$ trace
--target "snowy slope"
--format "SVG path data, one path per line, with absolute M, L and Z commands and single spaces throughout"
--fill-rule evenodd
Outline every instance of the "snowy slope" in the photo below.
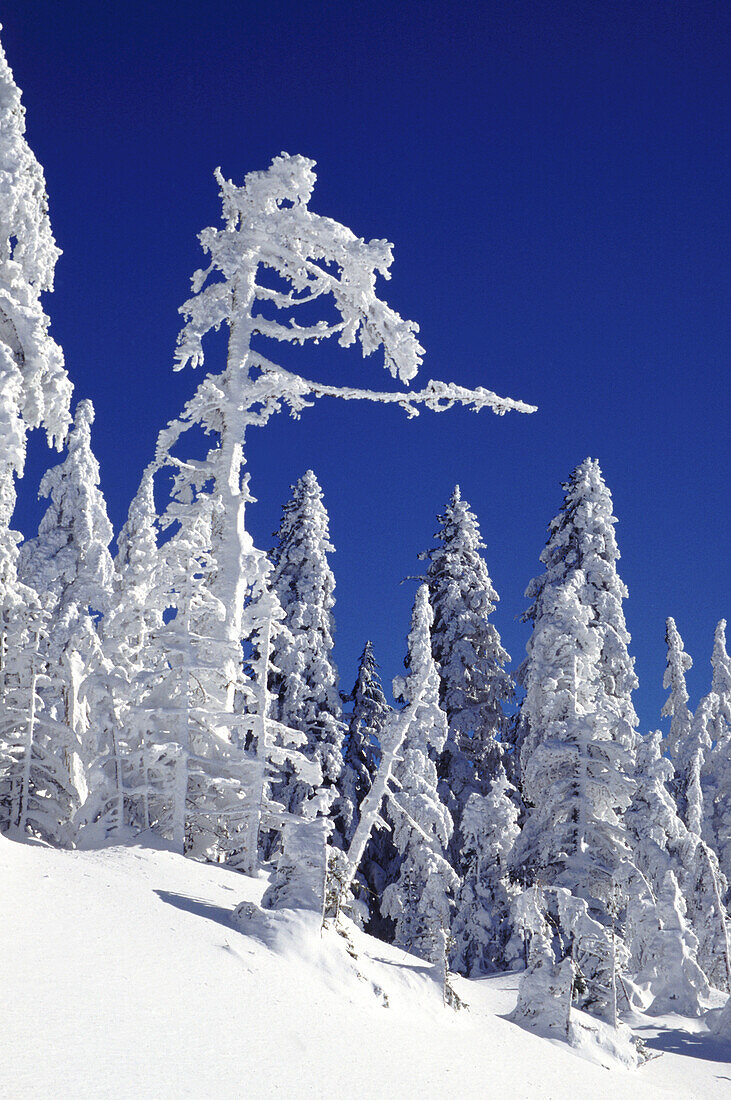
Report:
M 0 1033 L 0 1095 L 4 1098 L 209 1097 L 578 1097 L 731 1096 L 731 1045 L 712 1039 L 701 1022 L 667 1018 L 642 1031 L 654 1050 L 666 1053 L 636 1070 L 606 1069 L 553 1042 L 526 1033 L 504 1018 L 515 1004 L 517 981 L 511 976 L 457 984 L 470 1009 L 459 1013 L 443 1008 L 439 991 L 421 962 L 348 927 L 357 959 L 349 955 L 346 940 L 331 929 L 322 934 L 303 917 L 285 913 L 264 920 L 257 911 L 240 932 L 229 922 L 233 908 L 242 901 L 257 902 L 265 884 L 216 866 L 201 865 L 163 850 L 138 844 L 90 852 L 64 852 L 0 838 L 0 922 L 4 935 L 2 974 L 3 1023 Z

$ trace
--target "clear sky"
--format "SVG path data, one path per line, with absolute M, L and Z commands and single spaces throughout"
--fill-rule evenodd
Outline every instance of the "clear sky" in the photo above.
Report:
M 427 354 L 421 375 L 487 387 L 540 406 L 531 417 L 457 411 L 408 421 L 395 409 L 323 401 L 296 423 L 282 417 L 252 438 L 247 452 L 257 504 L 248 512 L 255 541 L 268 548 L 290 482 L 311 466 L 323 484 L 335 547 L 337 651 L 343 688 L 350 689 L 363 641 L 372 637 L 386 680 L 399 672 L 408 623 L 419 551 L 430 545 L 436 516 L 457 481 L 481 521 L 490 572 L 502 599 L 494 619 L 516 664 L 522 659 L 528 629 L 517 621 L 567 475 L 587 455 L 598 458 L 614 497 L 623 577 L 631 592 L 625 608 L 641 685 L 635 701 L 645 730 L 660 722 L 665 616 L 673 615 L 696 665 L 689 677 L 693 704 L 708 687 L 712 633 L 718 617 L 731 615 L 729 575 L 729 77 L 731 10 L 727 3 L 636 0 L 485 3 L 217 0 L 102 3 L 97 0 L 3 0 L 3 42 L 28 112 L 28 138 L 46 171 L 54 232 L 64 252 L 46 305 L 79 397 L 91 397 L 98 411 L 94 439 L 111 517 L 118 530 L 163 422 L 176 415 L 198 378 L 172 372 L 173 349 L 190 276 L 202 259 L 195 234 L 220 217 L 213 168 L 238 181 L 283 150 L 316 158 L 319 180 L 310 206 L 366 236 L 395 242 L 393 279 L 380 287 L 394 309 L 419 322 Z M 323 346 L 297 360 L 309 376 L 384 388 L 388 378 L 378 362 Z M 40 513 L 33 496 L 49 453 L 38 438 L 22 488 L 17 523 L 30 533 Z

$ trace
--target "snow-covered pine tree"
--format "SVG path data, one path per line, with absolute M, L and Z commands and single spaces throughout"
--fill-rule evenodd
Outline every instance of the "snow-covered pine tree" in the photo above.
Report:
M 632 799 L 633 783 L 627 772 L 631 765 L 631 751 L 614 736 L 619 718 L 616 708 L 608 704 L 601 677 L 602 632 L 592 628 L 594 613 L 582 570 L 576 568 L 567 578 L 543 586 L 534 616 L 534 626 L 523 676 L 526 692 L 523 709 L 530 740 L 524 741 L 522 763 L 523 794 L 528 807 L 525 825 L 516 842 L 512 859 L 515 872 L 524 883 L 540 882 L 564 887 L 587 902 L 592 915 L 607 920 L 615 870 L 631 851 L 622 817 Z
M 500 764 L 487 795 L 471 794 L 464 809 L 462 819 L 464 875 L 456 897 L 452 931 L 452 965 L 455 970 L 471 977 L 506 967 L 520 960 L 522 947 L 513 931 L 511 905 L 519 889 L 509 879 L 510 854 L 519 832 L 515 793 Z
M 672 759 L 676 762 L 681 748 L 689 739 L 692 720 L 692 714 L 688 706 L 689 697 L 686 683 L 685 674 L 692 666 L 692 658 L 684 651 L 683 642 L 673 618 L 668 616 L 666 623 L 667 662 L 663 680 L 663 687 L 670 692 L 661 712 L 662 717 L 670 717 L 671 721 L 666 741 L 666 745 Z
M 485 794 L 498 773 L 506 722 L 503 706 L 514 698 L 514 686 L 505 666 L 509 657 L 490 618 L 499 599 L 480 551 L 484 548 L 477 520 L 456 486 L 443 514 L 438 517 L 441 526 L 434 536 L 438 545 L 421 556 L 430 559 L 426 574 L 434 616 L 432 632 L 432 651 L 440 673 L 440 699 L 448 718 L 449 734 L 439 764 L 441 798 L 448 806 L 457 825 L 453 844 L 459 845 L 459 823 L 466 801 L 473 792 Z M 458 850 L 453 850 L 453 859 L 458 860 Z
M 632 802 L 624 816 L 624 823 L 629 832 L 632 851 L 632 862 L 639 873 L 647 879 L 653 899 L 659 894 L 668 869 L 679 873 L 678 845 L 685 836 L 686 831 L 669 788 L 674 773 L 672 763 L 663 755 L 662 734 L 659 730 L 640 737 L 637 749 L 635 768 L 635 787 Z
M 15 504 L 14 478 L 23 474 L 27 431 L 34 428 L 45 427 L 49 443 L 61 449 L 70 421 L 71 384 L 66 373 L 61 349 L 49 335 L 49 322 L 40 301 L 41 292 L 53 290 L 54 269 L 60 253 L 51 230 L 43 170 L 25 140 L 25 110 L 4 53 L 0 45 L 0 297 L 0 533 L 8 527 Z
M 424 583 L 417 592 L 413 612 L 406 659 L 407 675 L 394 680 L 394 695 L 414 708 L 393 774 L 398 790 L 390 799 L 389 816 L 394 828 L 394 842 L 401 858 L 398 878 L 385 889 L 381 908 L 395 923 L 395 943 L 434 964 L 443 963 L 445 938 L 450 926 L 451 908 L 450 898 L 459 882 L 444 855 L 453 827 L 451 817 L 438 795 L 435 755 L 443 750 L 447 734 L 447 720 L 439 702 L 439 676 L 431 651 L 431 630 L 433 615 L 429 601 L 428 588 Z
M 359 817 L 358 810 L 365 796 L 370 789 L 376 772 L 384 724 L 391 710 L 384 695 L 371 641 L 367 640 L 361 656 L 355 685 L 344 701 L 352 704 L 348 722 L 348 731 L 341 774 L 338 783 L 339 796 L 337 804 L 338 826 L 347 846 L 352 839 Z
M 118 536 L 110 606 L 101 623 L 102 644 L 106 664 L 88 679 L 85 689 L 97 718 L 99 737 L 98 751 L 92 765 L 91 793 L 82 815 L 85 822 L 100 825 L 107 832 L 125 826 L 145 830 L 151 828 L 150 797 L 156 782 L 155 754 L 151 744 L 155 726 L 143 702 L 155 678 L 160 678 L 167 666 L 159 641 L 163 626 L 162 561 L 157 544 L 157 516 L 154 499 L 153 468 L 145 470 L 138 490 L 130 506 L 127 520 Z
M 59 673 L 55 665 L 50 668 L 47 655 L 49 616 L 42 608 L 35 591 L 17 583 L 12 594 L 19 598 L 12 607 L 7 601 L 3 622 L 3 652 L 0 664 L 0 831 L 21 837 L 31 835 L 62 846 L 70 846 L 74 833 L 71 823 L 79 803 L 78 791 L 73 781 L 73 760 L 78 743 L 68 726 L 54 719 L 47 705 L 46 696 L 59 689 L 53 678 Z
M 698 942 L 686 921 L 686 906 L 673 871 L 668 870 L 657 900 L 657 928 L 648 946 L 645 971 L 638 976 L 641 981 L 648 981 L 654 998 L 647 1011 L 654 1015 L 662 1015 L 672 1012 L 687 1016 L 698 1016 L 703 1014 L 701 999 L 709 994 L 707 978 L 696 961 Z
M 721 619 L 716 627 L 713 650 L 711 694 L 715 701 L 711 714 L 708 732 L 713 746 L 706 756 L 702 782 L 705 800 L 707 836 L 717 854 L 721 869 L 727 880 L 731 883 L 731 662 L 726 645 L 726 621 Z
M 96 729 L 84 691 L 84 679 L 105 664 L 95 621 L 109 609 L 113 563 L 108 547 L 113 535 L 100 485 L 99 467 L 91 447 L 91 427 L 95 414 L 91 402 L 86 400 L 77 404 L 73 425 L 67 437 L 67 455 L 61 463 L 44 473 L 38 494 L 51 500 L 40 523 L 38 535 L 21 546 L 19 569 L 22 580 L 36 588 L 50 617 L 44 654 L 48 662 L 49 682 L 42 690 L 47 715 L 68 728 L 76 746 L 72 755 L 65 754 L 72 769 L 72 780 L 82 804 L 88 792 L 85 770 L 96 752 Z
M 632 701 L 632 693 L 637 686 L 634 663 L 628 652 L 629 638 L 622 605 L 628 590 L 617 573 L 617 562 L 620 556 L 615 536 L 612 497 L 603 479 L 598 461 L 588 458 L 576 467 L 564 488 L 565 497 L 562 509 L 549 526 L 549 538 L 541 555 L 546 571 L 530 583 L 526 595 L 533 602 L 523 617 L 534 624 L 545 615 L 553 600 L 554 592 L 570 582 L 573 576 L 580 575 L 581 602 L 589 611 L 588 627 L 596 637 L 598 649 L 597 668 L 603 701 L 612 729 L 612 739 L 631 752 L 635 749 L 637 718 Z M 542 736 L 540 724 L 534 725 L 537 715 L 532 707 L 522 708 L 516 734 L 521 770 Z M 535 672 L 531 640 L 528 644 L 528 657 L 517 673 L 524 687 Z M 545 689 L 549 694 L 552 690 L 548 682 Z
M 332 658 L 333 634 L 334 578 L 326 557 L 333 549 L 329 539 L 329 523 L 319 484 L 313 472 L 309 469 L 292 487 L 292 497 L 284 507 L 276 545 L 271 554 L 273 563 L 272 584 L 284 611 L 287 631 L 280 633 L 274 643 L 274 660 L 278 670 L 272 682 L 276 719 L 284 725 L 307 734 L 305 754 L 319 765 L 325 789 L 333 800 L 342 765 L 343 730 L 336 672 Z M 299 778 L 285 779 L 276 796 L 293 813 L 314 794 Z
M 639 910 L 650 905 L 653 911 L 669 870 L 677 877 L 683 895 L 688 919 L 696 938 L 696 958 L 708 979 L 724 989 L 727 983 L 728 945 L 726 931 L 726 915 L 722 900 L 726 884 L 715 855 L 699 835 L 690 832 L 680 817 L 668 785 L 674 774 L 672 763 L 662 754 L 662 734 L 657 731 L 640 739 L 638 747 L 633 801 L 624 819 L 630 835 L 634 868 L 641 877 L 647 896 L 643 902 L 640 888 L 633 890 L 638 899 L 633 911 L 628 914 L 628 944 L 634 958 L 640 956 L 647 938 L 646 931 L 634 929 L 641 917 Z M 652 915 L 648 908 L 648 920 L 658 920 L 657 914 Z

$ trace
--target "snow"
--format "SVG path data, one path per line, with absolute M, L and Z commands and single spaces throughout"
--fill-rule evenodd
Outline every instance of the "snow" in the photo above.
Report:
M 506 1018 L 516 1006 L 518 975 L 501 975 L 477 981 L 455 979 L 456 990 L 470 1010 L 455 1012 L 442 1006 L 441 992 L 424 963 L 343 923 L 357 958 L 350 957 L 347 940 L 330 927 L 321 934 L 316 916 L 290 911 L 267 913 L 257 909 L 267 878 L 249 878 L 219 865 L 199 864 L 140 837 L 136 842 L 92 851 L 62 851 L 0 837 L 0 923 L 5 932 L 1 1097 L 13 1098 L 220 1097 L 492 1097 L 718 1097 L 729 1094 L 731 1043 L 711 1034 L 700 1019 L 635 1017 L 633 1027 L 657 1057 L 635 1070 L 602 1067 L 590 1044 L 595 1021 L 578 1013 L 581 1049 L 525 1032 Z M 244 900 L 253 907 L 246 934 L 232 926 L 231 912 Z

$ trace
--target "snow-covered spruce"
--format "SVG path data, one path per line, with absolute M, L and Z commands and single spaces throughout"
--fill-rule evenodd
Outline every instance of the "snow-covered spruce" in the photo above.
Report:
M 438 545 L 422 555 L 429 560 L 426 576 L 433 610 L 432 649 L 440 674 L 440 698 L 448 719 L 449 735 L 439 763 L 440 793 L 457 824 L 452 853 L 453 862 L 458 866 L 460 836 L 459 823 L 466 801 L 473 792 L 486 793 L 492 780 L 498 775 L 506 722 L 503 706 L 514 698 L 514 684 L 505 669 L 509 657 L 490 618 L 499 599 L 480 551 L 484 548 L 477 520 L 457 485 L 439 521 L 441 526 L 434 536 Z
M 44 654 L 48 660 L 49 682 L 41 690 L 47 714 L 67 728 L 75 749 L 63 752 L 80 805 L 88 794 L 86 770 L 96 754 L 98 731 L 92 708 L 93 698 L 85 693 L 89 678 L 106 668 L 96 623 L 110 606 L 113 563 L 108 547 L 113 534 L 100 484 L 99 466 L 91 447 L 91 427 L 95 414 L 90 400 L 77 404 L 73 426 L 68 436 L 66 458 L 43 475 L 38 493 L 51 501 L 39 525 L 38 535 L 22 545 L 19 562 L 20 576 L 38 591 L 44 608 L 50 615 Z
M 333 634 L 334 578 L 326 556 L 334 549 L 329 541 L 328 516 L 322 500 L 322 491 L 313 472 L 309 469 L 292 488 L 292 497 L 285 505 L 275 547 L 271 555 L 273 563 L 272 586 L 283 608 L 287 631 L 280 633 L 274 644 L 274 659 L 278 670 L 272 681 L 272 691 L 275 697 L 275 717 L 284 725 L 306 734 L 306 754 L 320 766 L 325 788 L 333 800 L 342 765 L 343 729 L 336 671 L 333 661 Z M 290 811 L 295 811 L 316 792 L 293 776 L 285 779 L 276 795 Z
M 582 570 L 574 570 L 566 581 L 544 587 L 535 620 L 524 677 L 527 692 L 523 706 L 531 739 L 523 745 L 523 794 L 528 807 L 525 825 L 513 849 L 512 865 L 523 883 L 539 882 L 562 886 L 588 902 L 592 915 L 607 915 L 615 869 L 631 852 L 623 815 L 632 799 L 633 783 L 628 773 L 632 761 L 629 749 L 615 739 L 617 716 L 615 708 L 608 706 L 600 675 L 601 633 L 592 628 L 592 607 L 584 601 L 586 592 Z
M 693 661 L 683 648 L 683 642 L 673 618 L 668 616 L 666 624 L 667 661 L 663 679 L 663 687 L 670 692 L 662 710 L 662 717 L 671 717 L 670 726 L 667 737 L 666 744 L 672 759 L 677 760 L 690 735 L 692 714 L 688 706 L 689 697 L 684 674 L 692 668 Z
M 706 755 L 701 779 L 704 797 L 706 837 L 717 853 L 721 869 L 727 880 L 731 882 L 731 663 L 726 644 L 726 621 L 721 619 L 716 628 L 713 645 L 711 694 L 714 701 L 710 716 L 708 731 L 713 746 Z
M 62 351 L 48 333 L 49 321 L 40 303 L 41 292 L 53 290 L 54 269 L 60 253 L 51 231 L 44 173 L 25 139 L 25 110 L 4 53 L 0 45 L 0 541 L 8 529 L 15 503 L 14 478 L 23 474 L 27 433 L 30 429 L 44 427 L 50 443 L 60 449 L 70 422 L 69 408 L 72 388 L 65 370 Z M 0 588 L 7 581 L 0 572 Z
M 443 964 L 445 940 L 451 921 L 451 896 L 459 883 L 444 854 L 453 826 L 448 810 L 439 799 L 434 754 L 442 751 L 447 737 L 447 720 L 439 702 L 439 676 L 432 656 L 430 631 L 433 619 L 427 585 L 422 585 L 417 592 L 413 612 L 406 660 L 407 675 L 394 680 L 394 696 L 415 706 L 393 775 L 398 790 L 390 798 L 389 815 L 394 827 L 394 842 L 401 858 L 398 879 L 385 889 L 382 906 L 383 913 L 395 921 L 395 942 L 430 962 Z
M 348 722 L 348 729 L 342 769 L 338 783 L 339 792 L 337 810 L 340 830 L 346 843 L 350 843 L 358 821 L 358 810 L 370 788 L 377 770 L 379 751 L 385 722 L 391 711 L 384 694 L 371 641 L 367 640 L 361 655 L 355 685 L 344 701 L 352 704 Z
M 595 635 L 598 649 L 597 667 L 603 708 L 610 719 L 613 739 L 631 752 L 635 748 L 637 719 L 631 696 L 638 683 L 628 648 L 630 636 L 627 630 L 622 605 L 628 590 L 617 573 L 617 562 L 620 556 L 615 536 L 612 500 L 597 461 L 588 457 L 576 467 L 564 488 L 565 498 L 561 510 L 549 526 L 549 538 L 541 556 L 546 571 L 531 582 L 525 595 L 533 601 L 523 618 L 533 624 L 550 614 L 555 592 L 579 574 L 580 601 L 589 613 L 587 627 Z M 517 728 L 517 744 L 520 754 L 520 769 L 542 737 L 539 713 L 542 704 L 539 692 L 530 705 L 521 708 L 521 721 Z M 528 645 L 528 656 L 517 675 L 530 695 L 535 696 L 535 664 L 532 638 Z M 551 686 L 546 682 L 545 690 L 550 696 Z
M 462 858 L 463 876 L 455 901 L 455 910 L 452 926 L 452 965 L 455 970 L 472 977 L 522 962 L 522 945 L 514 932 L 510 906 L 519 889 L 509 878 L 510 855 L 519 832 L 514 790 L 500 764 L 487 795 L 471 794 L 463 811 L 461 829 L 463 837 Z

